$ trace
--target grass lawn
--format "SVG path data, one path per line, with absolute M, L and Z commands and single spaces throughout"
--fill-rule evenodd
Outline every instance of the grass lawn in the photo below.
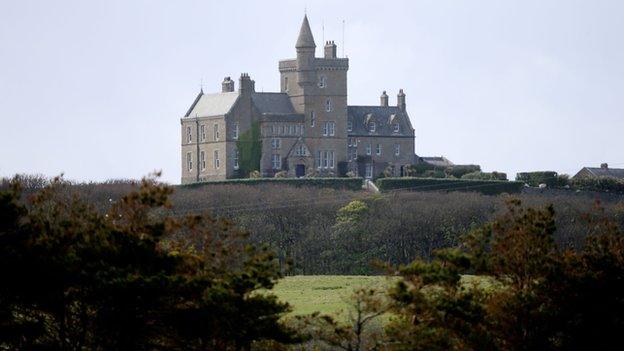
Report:
M 281 301 L 288 302 L 293 308 L 292 315 L 298 315 L 309 314 L 317 311 L 323 314 L 329 314 L 337 316 L 346 314 L 348 309 L 348 299 L 353 293 L 355 289 L 362 287 L 372 287 L 380 289 L 384 289 L 388 284 L 388 278 L 384 276 L 352 276 L 321 275 L 317 276 L 292 276 L 281 279 L 277 284 L 272 291 Z
M 380 290 L 385 290 L 391 283 L 390 279 L 399 279 L 382 276 L 352 276 L 330 275 L 318 275 L 314 276 L 289 276 L 278 281 L 272 292 L 282 301 L 288 302 L 294 310 L 289 315 L 302 315 L 317 312 L 332 315 L 341 319 L 346 318 L 349 310 L 349 299 L 355 289 L 362 287 L 371 287 Z M 495 286 L 489 278 L 466 275 L 462 277 L 462 284 L 475 284 L 482 289 L 489 289 Z

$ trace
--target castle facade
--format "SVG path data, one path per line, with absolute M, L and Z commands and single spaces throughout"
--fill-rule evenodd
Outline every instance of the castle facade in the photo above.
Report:
M 268 178 L 279 172 L 290 177 L 317 176 L 340 176 L 348 174 L 371 178 L 383 172 L 402 177 L 406 166 L 414 163 L 414 132 L 406 108 L 405 95 L 401 89 L 397 96 L 397 106 L 390 106 L 388 96 L 384 90 L 378 106 L 349 106 L 347 102 L 347 73 L 349 66 L 348 58 L 337 57 L 337 45 L 332 40 L 325 43 L 323 57 L 315 57 L 316 46 L 307 17 L 304 17 L 296 44 L 296 58 L 279 61 L 280 92 L 256 92 L 254 82 L 247 73 L 241 74 L 236 91 L 234 82 L 229 76 L 224 79 L 220 93 L 204 94 L 202 89 L 181 121 L 181 184 L 242 177 L 255 170 Z

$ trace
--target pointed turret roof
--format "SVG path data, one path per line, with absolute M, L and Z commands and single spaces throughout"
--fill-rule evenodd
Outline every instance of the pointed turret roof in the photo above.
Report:
M 316 47 L 310 26 L 306 14 L 304 17 L 296 44 L 296 48 L 314 48 Z

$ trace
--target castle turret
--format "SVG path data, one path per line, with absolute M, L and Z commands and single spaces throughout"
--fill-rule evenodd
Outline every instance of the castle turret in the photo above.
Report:
M 380 106 L 384 107 L 388 107 L 389 98 L 385 91 L 383 91 L 382 95 L 380 97 Z
M 297 74 L 298 81 L 297 83 L 302 86 L 314 84 L 314 58 L 316 45 L 310 28 L 307 16 L 304 17 L 296 44 L 297 60 L 297 66 L 298 76 Z
M 405 111 L 406 109 L 406 103 L 405 96 L 406 96 L 403 91 L 403 89 L 400 89 L 398 94 L 397 97 L 397 106 L 401 111 Z
M 222 91 L 223 93 L 228 92 L 233 92 L 234 90 L 234 81 L 228 76 L 229 77 L 225 77 L 222 83 Z
M 325 43 L 324 52 L 324 58 L 326 58 L 333 59 L 337 57 L 337 47 L 334 41 L 328 41 Z

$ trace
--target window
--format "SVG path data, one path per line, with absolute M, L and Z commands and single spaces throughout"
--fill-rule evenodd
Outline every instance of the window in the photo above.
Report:
M 187 155 L 187 167 L 188 171 L 191 171 L 193 167 L 192 160 L 192 153 L 188 152 Z
M 366 146 L 366 155 L 371 155 L 372 153 L 372 148 L 371 143 L 368 143 Z
M 349 137 L 348 140 L 348 146 L 351 147 L 356 147 L 357 145 L 357 139 L 352 137 Z
M 318 85 L 320 89 L 321 88 L 325 88 L 326 84 L 326 76 L 322 75 L 321 74 Z
M 300 127 L 299 125 L 295 125 L 295 135 L 300 135 Z
M 201 125 L 200 127 L 201 133 L 201 140 L 204 141 L 206 140 L 206 136 L 205 125 Z
M 280 149 L 281 147 L 281 139 L 277 138 L 273 138 L 271 141 L 271 145 L 272 149 Z
M 284 77 L 284 91 L 287 92 L 289 91 L 288 82 L 288 77 Z
M 219 126 L 216 122 L 213 126 L 213 139 L 214 141 L 218 141 L 219 139 Z
M 323 125 L 323 136 L 334 136 L 335 134 L 335 122 L 325 122 Z
M 331 168 L 332 170 L 335 166 L 335 164 L 334 151 L 329 150 L 326 150 L 322 151 L 318 151 L 317 154 L 317 158 L 316 162 L 317 168 L 322 168 L 326 169 Z
M 349 160 L 355 160 L 357 157 L 357 149 L 353 148 L 349 149 L 349 156 L 348 154 Z
M 400 154 L 400 144 L 394 144 L 394 150 L 395 156 L 399 156 Z
M 295 127 L 294 125 L 290 125 L 289 128 L 289 134 L 291 135 L 295 135 Z
M 315 125 L 316 116 L 314 111 L 311 111 L 310 114 L 310 126 L 312 127 L 316 126 Z
M 326 112 L 330 112 L 332 111 L 332 107 L 331 100 L 330 98 L 327 98 L 325 102 L 325 108 Z
M 214 153 L 214 167 L 215 169 L 219 169 L 220 165 L 219 155 L 219 151 L 217 150 L 215 150 Z
M 372 179 L 373 168 L 372 164 L 366 164 L 365 171 L 365 177 L 370 179 L 371 177 Z
M 369 132 L 375 132 L 376 130 L 376 123 L 374 122 L 370 122 L 369 125 Z
M 283 125 L 281 125 L 279 129 L 280 129 L 280 133 L 281 135 L 285 135 L 286 131 L 285 133 L 285 126 Z
M 277 126 L 275 125 L 271 125 L 271 134 L 274 135 L 277 133 Z
M 233 135 L 233 139 L 238 140 L 239 136 L 239 124 L 237 121 L 234 125 Z
M 347 121 L 347 131 L 350 132 L 351 132 L 353 128 L 353 124 L 352 121 Z
M 382 153 L 382 146 L 381 144 L 377 144 L 376 147 L 376 153 L 377 155 L 381 155 Z
M 190 125 L 188 128 L 187 126 L 187 142 L 190 143 L 192 142 L 192 133 Z
M 201 169 L 202 171 L 206 169 L 205 154 L 205 153 L 206 152 L 202 151 L 200 153 L 200 161 Z
M 399 123 L 395 123 L 394 126 L 394 133 L 399 133 L 400 131 L 400 127 Z
M 306 150 L 305 146 L 301 144 L 301 145 L 298 146 L 295 153 L 296 153 L 297 156 L 305 156 L 306 154 Z
M 235 150 L 234 155 L 233 164 L 234 169 L 237 170 L 239 169 L 239 150 Z
M 272 154 L 271 160 L 272 164 L 272 169 L 276 170 L 281 169 L 281 156 L 278 154 Z

